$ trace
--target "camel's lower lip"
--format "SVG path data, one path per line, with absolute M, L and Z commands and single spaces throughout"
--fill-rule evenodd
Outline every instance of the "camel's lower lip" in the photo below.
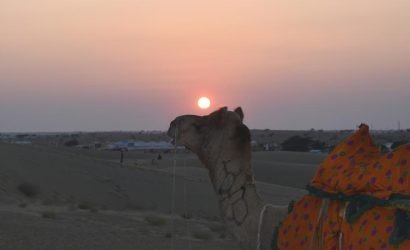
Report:
M 173 138 L 174 136 L 172 133 L 171 129 L 172 131 L 171 127 L 167 132 L 167 136 Z

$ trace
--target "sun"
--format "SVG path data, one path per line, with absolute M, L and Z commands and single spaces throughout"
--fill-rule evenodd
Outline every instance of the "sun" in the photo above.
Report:
M 198 107 L 202 109 L 206 109 L 209 108 L 211 103 L 209 98 L 207 97 L 202 97 L 198 99 Z

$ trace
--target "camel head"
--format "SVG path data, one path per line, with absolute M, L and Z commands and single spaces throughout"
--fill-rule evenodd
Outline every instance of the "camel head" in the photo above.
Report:
M 211 165 L 218 161 L 223 153 L 225 160 L 234 158 L 241 154 L 248 154 L 250 151 L 250 134 L 249 130 L 243 123 L 243 110 L 239 107 L 232 111 L 230 111 L 225 107 L 204 116 L 188 115 L 183 115 L 176 118 L 171 122 L 168 132 L 168 136 L 175 139 L 176 145 L 182 145 L 198 155 L 199 159 L 207 166 Z

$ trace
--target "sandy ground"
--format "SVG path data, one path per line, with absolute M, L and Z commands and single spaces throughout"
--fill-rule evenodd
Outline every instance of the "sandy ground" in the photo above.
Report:
M 139 249 L 143 250 L 160 249 L 172 249 L 172 245 L 177 249 L 237 249 L 236 242 L 228 236 L 222 224 L 203 220 L 185 220 L 181 218 L 142 212 L 101 211 L 91 212 L 84 210 L 68 210 L 63 207 L 32 205 L 25 208 L 18 208 L 11 206 L 2 206 L 0 210 L 0 216 L 2 220 L 0 228 L 0 249 L 42 250 L 47 249 L 81 250 L 96 249 L 102 250 L 109 249 Z M 56 217 L 47 218 L 50 214 Z
M 192 153 L 177 153 L 175 212 L 173 216 L 170 215 L 171 202 L 173 154 L 163 154 L 161 160 L 157 160 L 157 154 L 126 152 L 124 165 L 118 164 L 119 152 L 110 152 L 75 150 L 38 146 L 31 146 L 0 144 L 0 249 L 170 249 L 173 241 L 175 249 L 237 249 L 237 243 L 233 241 L 219 222 L 219 214 L 215 195 L 208 180 L 207 172 Z M 305 194 L 304 188 L 315 171 L 316 166 L 325 156 L 306 153 L 272 152 L 261 152 L 253 154 L 253 162 L 259 193 L 272 204 L 285 205 Z M 17 186 L 24 182 L 33 183 L 39 190 L 39 194 L 32 198 L 27 198 L 17 190 Z

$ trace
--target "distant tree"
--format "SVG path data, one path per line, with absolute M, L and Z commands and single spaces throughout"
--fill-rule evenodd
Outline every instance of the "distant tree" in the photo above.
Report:
M 409 143 L 409 141 L 401 140 L 399 141 L 397 141 L 392 144 L 391 148 L 394 149 L 395 149 L 400 146 L 405 144 Z
M 312 139 L 309 137 L 293 136 L 281 143 L 282 149 L 282 150 L 287 151 L 292 151 L 305 152 L 309 151 L 310 147 L 311 142 L 312 144 Z
M 26 134 L 18 134 L 16 137 L 19 139 L 24 139 L 30 135 Z
M 79 143 L 77 139 L 72 139 L 67 141 L 63 144 L 68 147 L 73 147 L 78 145 Z
M 313 140 L 315 141 L 312 141 L 310 145 L 310 149 L 319 150 L 324 150 L 326 147 L 326 143 L 318 140 Z
M 292 136 L 286 140 L 281 144 L 282 148 L 282 150 L 287 151 L 291 151 L 306 152 L 313 149 L 316 150 L 322 150 L 326 149 L 326 143 L 318 140 L 313 140 L 312 138 L 305 136 L 304 137 L 298 136 Z

